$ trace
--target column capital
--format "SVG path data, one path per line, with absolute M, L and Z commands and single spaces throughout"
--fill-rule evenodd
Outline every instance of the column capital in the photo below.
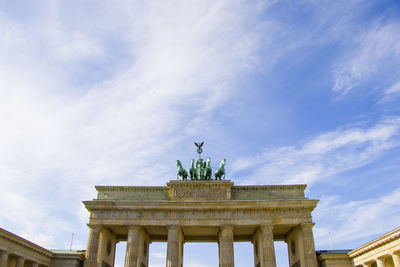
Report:
M 275 224 L 263 224 L 259 225 L 259 228 L 262 229 L 267 229 L 272 230 L 274 228 Z
M 100 230 L 104 227 L 102 225 L 96 224 L 92 224 L 88 223 L 87 226 L 91 229 L 96 230 Z
M 311 228 L 316 224 L 312 222 L 310 223 L 301 223 L 300 226 L 304 228 Z
M 1 250 L 0 251 L 0 266 L 6 266 L 7 261 L 9 253 L 7 251 Z
M 5 250 L 1 250 L 0 248 L 0 255 L 7 254 L 7 255 L 10 253 Z
M 166 228 L 169 230 L 175 230 L 173 229 L 177 230 L 181 230 L 183 228 L 181 227 L 183 226 L 174 224 L 172 225 L 166 225 Z
M 143 227 L 139 225 L 128 225 L 127 227 L 128 231 L 130 229 L 135 229 L 139 230 L 143 229 Z
M 219 227 L 221 230 L 224 229 L 234 229 L 234 225 L 220 225 Z

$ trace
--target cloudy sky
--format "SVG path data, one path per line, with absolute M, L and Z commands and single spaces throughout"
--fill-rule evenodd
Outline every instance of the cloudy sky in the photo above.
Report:
M 400 2 L 393 0 L 282 1 L 200 0 L 171 1 L 133 0 L 96 1 L 14 1 L 0 0 L 0 226 L 47 248 L 69 248 L 71 233 L 75 233 L 73 249 L 86 249 L 88 213 L 80 201 L 95 198 L 95 185 L 163 185 L 176 175 L 175 159 L 180 159 L 186 167 L 196 155 L 193 141 L 205 141 L 204 156 L 211 157 L 213 167 L 223 158 L 227 159 L 227 176 L 237 184 L 308 184 L 307 196 L 321 201 L 313 214 L 315 224 L 314 231 L 317 249 L 330 249 L 329 231 L 332 235 L 334 248 L 354 248 L 398 226 L 400 217 Z M 187 244 L 185 248 L 185 267 L 218 266 L 217 244 Z M 252 264 L 251 247 L 248 243 L 235 245 L 236 267 L 246 267 Z M 165 266 L 165 244 L 152 244 L 150 267 Z M 287 266 L 286 245 L 276 243 L 278 266 Z M 117 265 L 123 266 L 123 244 L 118 244 Z

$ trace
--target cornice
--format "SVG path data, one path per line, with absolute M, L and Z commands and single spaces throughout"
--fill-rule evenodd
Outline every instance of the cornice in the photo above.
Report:
M 11 242 L 40 254 L 50 258 L 54 257 L 54 253 L 42 247 L 23 238 L 5 230 L 1 228 L 0 229 L 0 237 L 5 239 Z
M 83 201 L 86 208 L 90 211 L 100 209 L 137 209 L 160 210 L 209 210 L 211 209 L 216 210 L 239 209 L 285 209 L 290 208 L 297 209 L 309 209 L 312 211 L 316 206 L 319 201 L 318 200 L 302 199 L 292 199 L 290 200 L 257 201 L 248 200 L 250 201 L 234 201 L 230 200 L 212 201 L 199 201 L 193 202 L 171 201 L 147 201 L 145 202 L 141 201 L 105 200 Z

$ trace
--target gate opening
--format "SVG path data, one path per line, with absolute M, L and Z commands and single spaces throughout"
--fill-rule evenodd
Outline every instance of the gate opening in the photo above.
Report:
M 165 266 L 166 262 L 167 242 L 151 242 L 149 246 L 149 267 L 152 267 Z
M 121 241 L 117 243 L 116 244 L 115 254 L 114 263 L 114 267 L 124 267 L 125 258 L 127 242 L 125 241 Z
M 287 244 L 283 241 L 275 241 L 274 244 L 276 260 L 276 266 L 279 267 L 285 267 L 289 266 L 288 253 L 288 248 Z
M 234 259 L 235 267 L 245 267 L 254 266 L 254 262 L 253 245 L 251 242 L 234 242 Z
M 183 267 L 219 267 L 219 259 L 218 244 L 215 242 L 184 242 L 183 257 Z

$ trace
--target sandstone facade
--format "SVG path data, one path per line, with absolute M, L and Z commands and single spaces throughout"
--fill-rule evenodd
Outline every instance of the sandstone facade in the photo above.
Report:
M 125 263 L 125 267 L 147 267 L 149 243 L 153 241 L 168 241 L 166 267 L 182 267 L 183 247 L 184 242 L 217 242 L 219 246 L 219 259 L 221 267 L 234 267 L 233 241 L 251 241 L 254 246 L 254 265 L 258 267 L 275 267 L 274 239 L 288 242 L 290 266 L 317 267 L 317 263 L 312 229 L 313 225 L 311 213 L 319 201 L 306 198 L 304 194 L 306 185 L 253 186 L 234 186 L 233 182 L 226 180 L 220 181 L 170 181 L 165 187 L 97 186 L 98 197 L 91 201 L 83 201 L 90 214 L 90 233 L 87 250 L 85 265 L 89 267 L 113 266 L 112 260 L 116 242 L 123 240 L 128 241 Z M 110 245 L 111 249 L 105 249 L 106 244 Z

